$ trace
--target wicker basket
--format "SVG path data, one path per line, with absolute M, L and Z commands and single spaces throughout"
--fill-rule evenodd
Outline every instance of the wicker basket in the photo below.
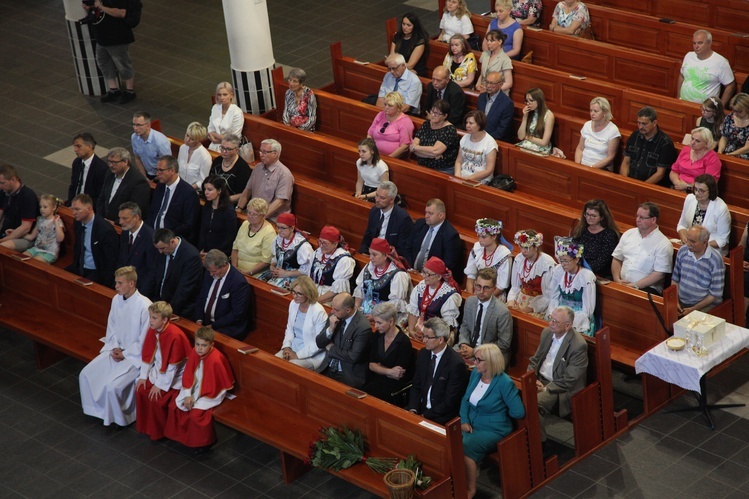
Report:
M 411 499 L 413 496 L 413 490 L 415 479 L 415 474 L 413 471 L 406 469 L 393 469 L 385 474 L 384 479 L 388 489 L 391 499 Z

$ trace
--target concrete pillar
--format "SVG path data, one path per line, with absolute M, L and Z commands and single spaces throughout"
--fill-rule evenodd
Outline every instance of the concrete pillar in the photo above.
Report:
M 87 14 L 81 5 L 81 0 L 64 0 L 65 14 L 72 54 L 80 92 L 85 95 L 95 96 L 104 95 L 107 91 L 105 81 L 96 64 L 95 55 L 95 41 L 92 35 L 88 24 L 83 25 L 77 22 Z
M 275 67 L 266 0 L 222 0 L 231 62 L 232 79 L 238 106 L 248 113 L 261 114 L 275 107 L 275 101 L 272 84 L 271 71 Z

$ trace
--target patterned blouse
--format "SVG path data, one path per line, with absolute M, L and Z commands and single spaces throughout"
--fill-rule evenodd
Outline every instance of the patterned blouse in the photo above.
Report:
M 741 148 L 746 144 L 749 137 L 749 126 L 741 127 L 736 126 L 734 119 L 734 114 L 730 113 L 726 118 L 722 126 L 721 133 L 727 140 L 727 144 L 725 148 L 724 153 L 732 152 Z M 743 159 L 749 159 L 749 152 L 747 152 L 736 156 Z
M 452 67 L 453 63 L 453 55 L 448 51 L 442 64 L 451 72 L 451 79 L 456 82 L 465 80 L 470 73 L 476 72 L 477 68 L 477 65 L 475 57 L 473 53 L 468 53 L 458 67 L 453 71 Z
M 302 96 L 297 106 L 294 92 L 290 89 L 286 91 L 285 98 L 285 106 L 283 114 L 283 124 L 290 125 L 301 130 L 314 131 L 316 122 L 316 109 L 317 105 L 315 96 L 311 89 L 305 86 Z
M 454 166 L 458 154 L 459 146 L 459 139 L 456 128 L 453 124 L 449 124 L 439 129 L 432 129 L 430 121 L 425 121 L 421 128 L 416 132 L 416 138 L 419 138 L 419 145 L 428 147 L 432 146 L 438 141 L 443 143 L 447 148 L 442 154 L 440 158 L 418 158 L 419 165 L 429 168 L 440 170 Z
M 514 0 L 511 12 L 511 16 L 515 19 L 519 21 L 525 20 L 529 17 L 534 17 L 537 19 L 530 26 L 540 27 L 541 22 L 542 4 L 542 0 Z

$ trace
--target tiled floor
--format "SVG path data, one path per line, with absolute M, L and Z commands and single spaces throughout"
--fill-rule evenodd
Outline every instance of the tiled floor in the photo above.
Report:
M 16 165 L 24 181 L 39 193 L 65 194 L 70 172 L 63 152 L 77 132 L 92 131 L 103 149 L 129 145 L 131 113 L 142 108 L 161 120 L 166 134 L 180 137 L 189 122 L 208 119 L 211 95 L 217 82 L 229 79 L 229 59 L 221 2 L 148 0 L 132 51 L 136 72 L 138 100 L 125 106 L 105 105 L 78 92 L 64 18 L 63 1 L 39 0 L 31 3 L 3 1 L 0 22 L 0 161 Z M 69 360 L 42 371 L 35 370 L 31 342 L 12 333 L 0 333 L 0 497 L 54 497 L 207 496 L 345 498 L 370 497 L 364 492 L 322 471 L 313 471 L 291 485 L 282 484 L 277 450 L 219 426 L 220 444 L 210 456 L 198 461 L 172 442 L 153 445 L 131 428 L 119 431 L 107 429 L 81 413 L 77 384 L 81 363 Z M 710 432 L 693 413 L 676 415 L 658 414 L 538 492 L 537 497 L 599 497 L 603 496 L 662 497 L 746 497 L 749 492 L 749 409 L 716 412 L 717 432 Z M 316 1 L 276 0 L 268 1 L 275 60 L 280 64 L 305 68 L 312 88 L 332 81 L 328 44 L 341 39 L 345 54 L 372 62 L 386 54 L 384 20 L 412 9 L 420 15 L 430 33 L 438 32 L 437 0 L 320 0 Z M 745 358 L 711 382 L 712 394 L 746 402 L 749 389 L 743 386 L 749 372 L 749 362 Z M 478 498 L 500 497 L 496 468 L 483 466 Z M 552 432 L 562 441 L 570 442 L 569 424 L 562 420 Z M 617 406 L 639 411 L 637 399 L 617 394 Z M 487 0 L 468 0 L 472 11 L 487 11 Z

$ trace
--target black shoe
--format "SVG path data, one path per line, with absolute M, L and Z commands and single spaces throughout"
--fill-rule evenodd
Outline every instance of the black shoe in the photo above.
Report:
M 121 97 L 121 94 L 119 90 L 115 90 L 115 91 L 110 90 L 99 100 L 103 103 L 108 103 L 116 101 Z
M 212 448 L 212 444 L 210 445 L 204 446 L 196 448 L 195 447 L 194 454 L 196 456 L 202 456 L 210 452 Z
M 119 104 L 126 104 L 130 102 L 136 98 L 136 96 L 135 92 L 131 91 L 123 91 L 119 100 Z

